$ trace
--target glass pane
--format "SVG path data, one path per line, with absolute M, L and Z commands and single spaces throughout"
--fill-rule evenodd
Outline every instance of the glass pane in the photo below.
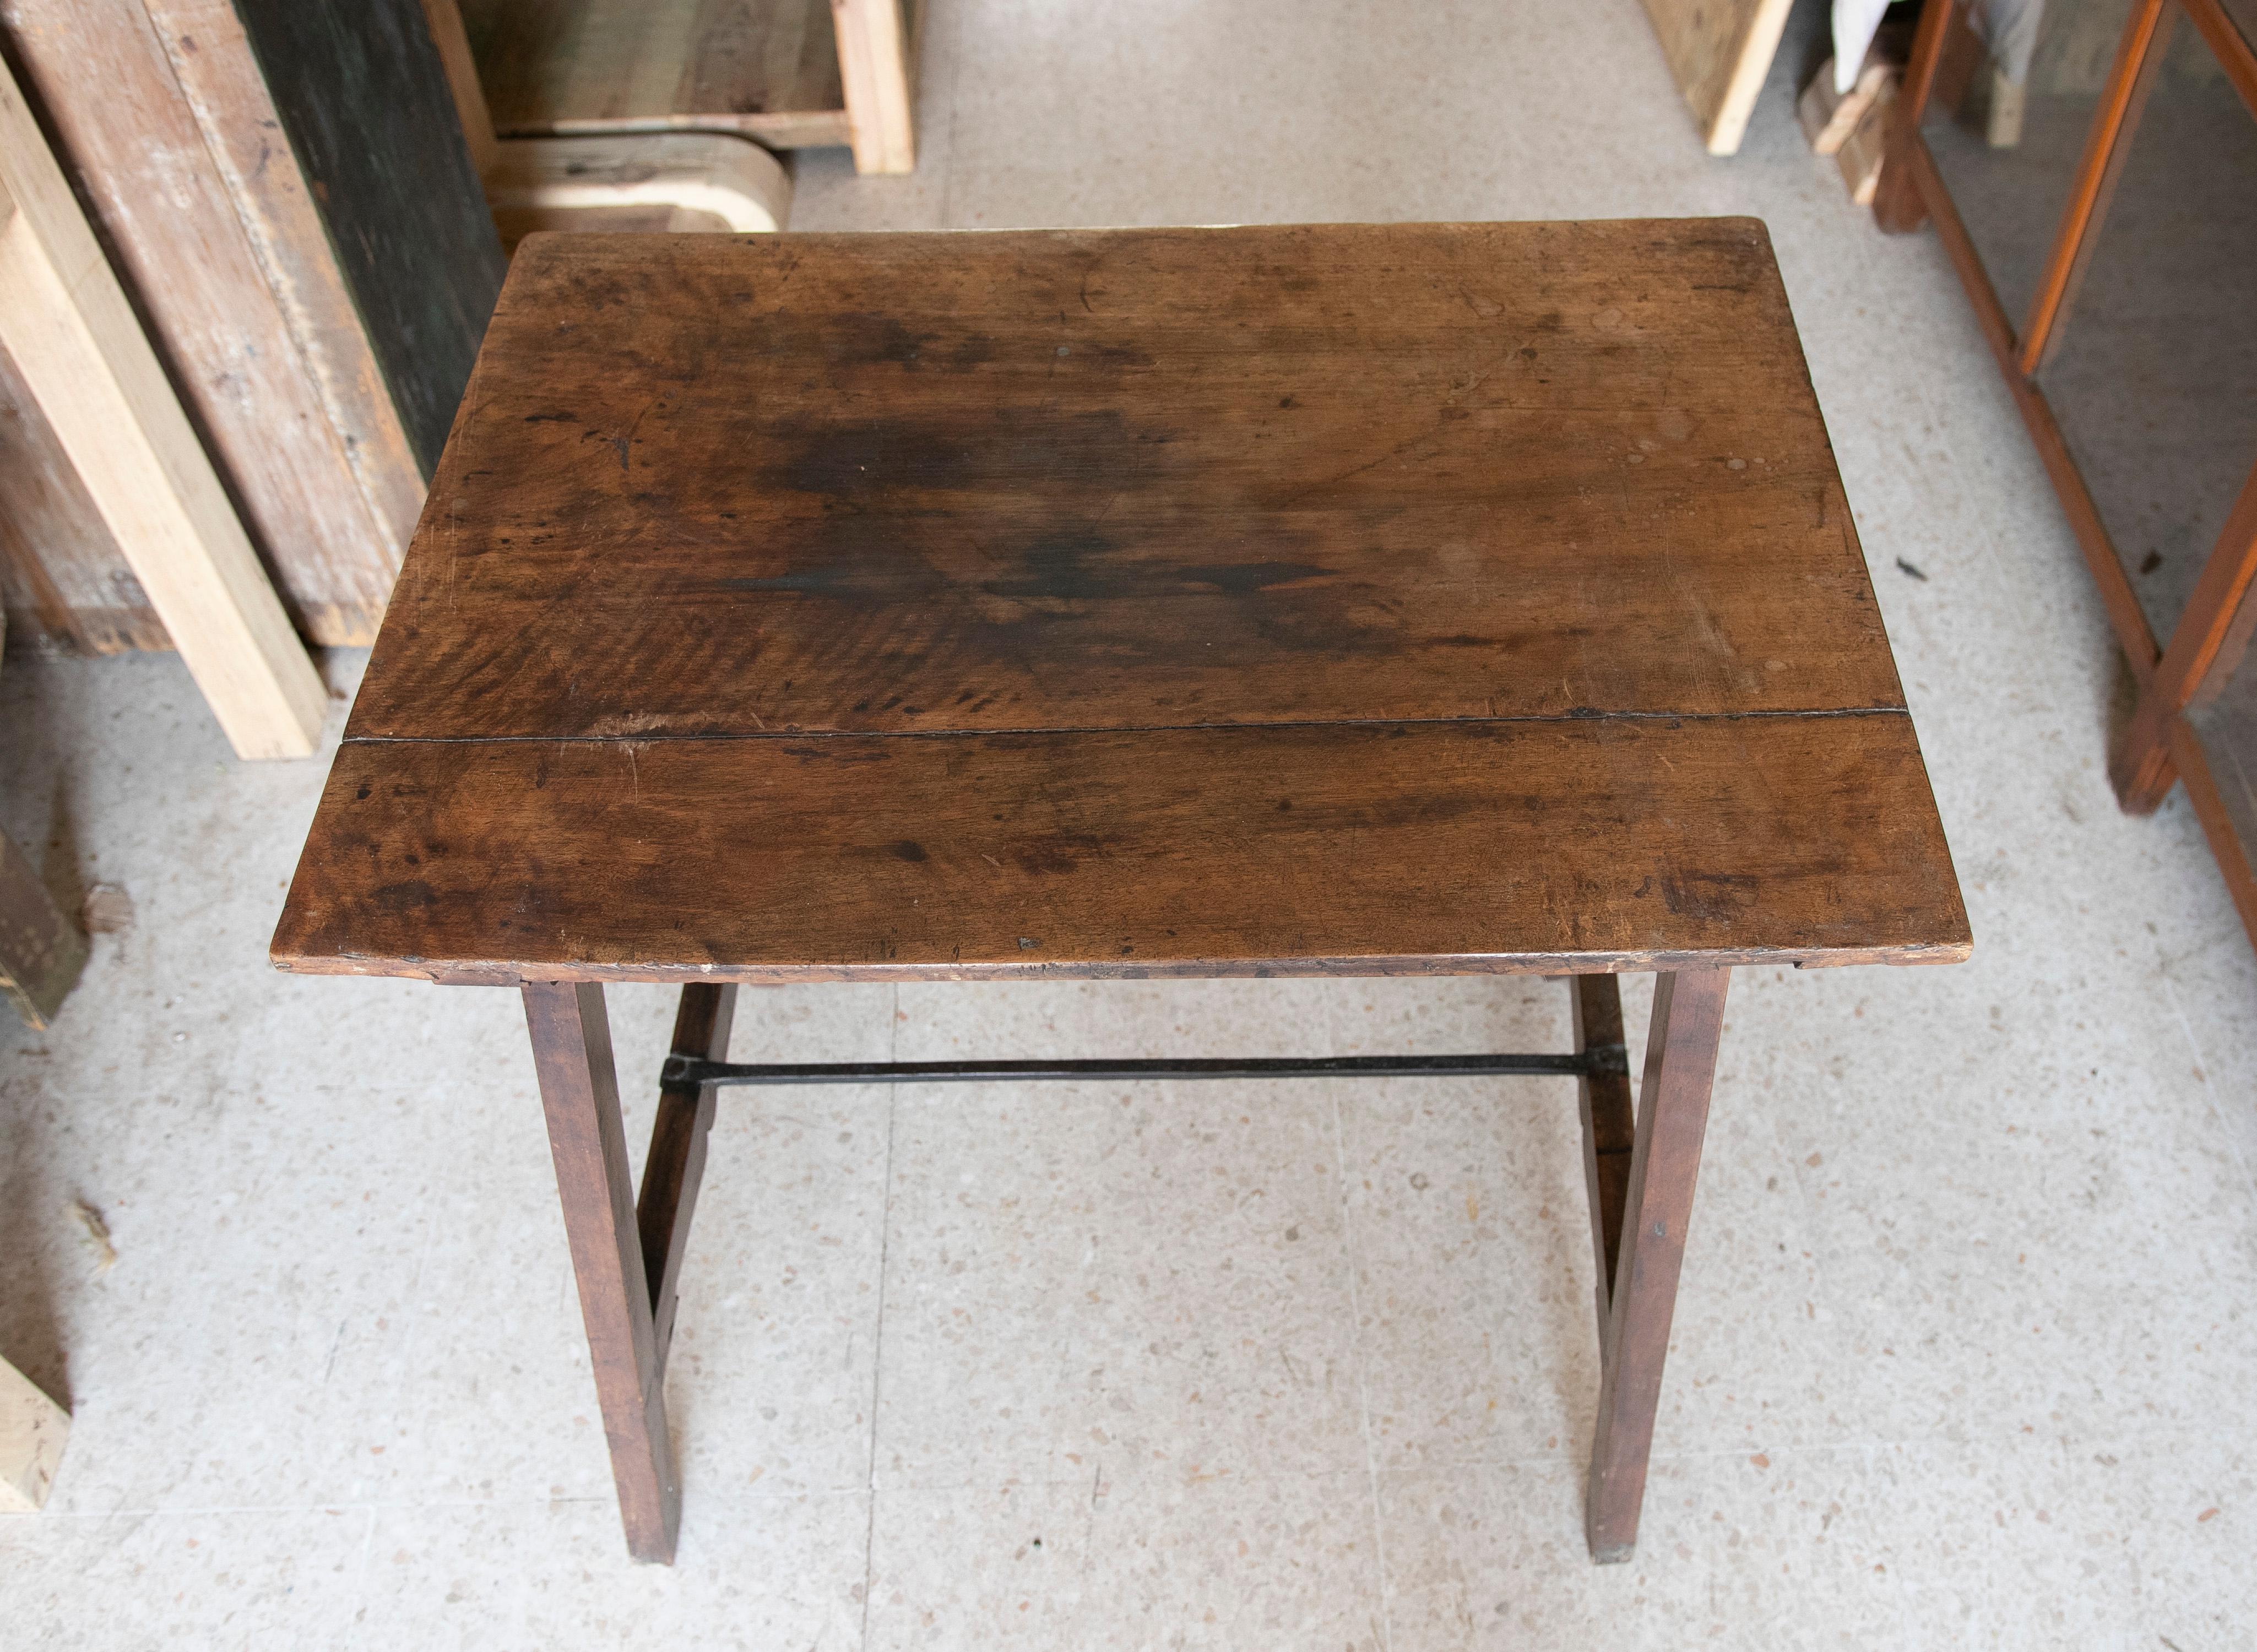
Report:
M 2240 844 L 2244 858 L 2257 865 L 2257 670 L 2246 655 L 2218 701 L 2190 710 L 2189 720 L 2201 745 L 2217 790 Z
M 2257 0 L 2222 0 L 2222 9 L 2246 40 L 2257 45 Z
M 2055 238 L 2133 0 L 1968 0 L 1948 29 L 1921 132 L 2014 329 L 2019 335 Z
M 2197 32 L 2181 21 L 2157 71 L 2085 268 L 2038 379 L 2159 639 L 2175 625 L 2257 455 L 2257 118 L 2253 118 Z

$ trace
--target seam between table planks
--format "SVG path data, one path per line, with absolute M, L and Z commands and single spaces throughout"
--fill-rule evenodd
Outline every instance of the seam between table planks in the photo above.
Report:
M 915 740 L 1193 732 L 1231 732 L 1335 728 L 1384 728 L 1562 724 L 1581 726 L 1614 721 L 1668 724 L 1911 717 L 1907 706 L 1806 709 L 1758 709 L 1730 712 L 1605 711 L 1529 714 L 1508 717 L 1323 718 L 1171 724 L 1055 725 L 909 730 L 807 729 L 637 731 L 626 733 L 432 735 L 347 733 L 341 745 L 411 745 L 591 744 L 645 745 L 664 741 L 721 743 L 764 740 L 867 739 Z

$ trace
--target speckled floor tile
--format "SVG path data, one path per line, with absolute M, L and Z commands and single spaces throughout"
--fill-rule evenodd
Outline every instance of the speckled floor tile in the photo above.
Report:
M 0 1524 L 0 1586 L 7 1605 L 6 1644 L 27 1648 L 97 1645 L 120 1652 L 166 1652 L 178 1648 L 344 1647 L 353 1634 L 355 1604 L 373 1517 L 366 1508 L 199 1509 L 9 1518 Z
M 966 1491 L 881 1491 L 873 1532 L 867 1648 L 900 1649 L 996 1645 L 1093 1652 L 1099 1648 L 1324 1648 L 1328 1652 L 1382 1652 L 1388 1643 L 1378 1615 L 1379 1577 L 1371 1493 L 1362 1474 L 1270 1479 L 1220 1473 L 1186 1481 L 1113 1481 L 1094 1471 L 1081 1479 Z
M 870 1520 L 866 1493 L 713 1499 L 707 1518 L 685 1528 L 673 1568 L 634 1565 L 622 1553 L 617 1513 L 607 1499 L 383 1508 L 373 1515 L 354 1593 L 350 1638 L 332 1643 L 362 1652 L 413 1647 L 435 1652 L 544 1652 L 557 1646 L 643 1648 L 659 1644 L 739 1652 L 850 1646 L 859 1643 L 864 1583 L 863 1542 Z
M 1086 1474 L 1184 1483 L 1219 1474 L 1338 1473 L 1366 1466 L 1332 1108 L 1298 1085 L 1056 1084 L 989 1090 L 902 1085 L 896 1115 L 874 1472 L 879 1490 L 1074 1480 Z
M 1492 1647 L 1609 1645 L 1636 1648 L 1714 1644 L 1795 1648 L 2225 1648 L 2249 1617 L 2252 1585 L 2236 1574 L 2218 1499 L 2248 1493 L 2246 1474 L 2222 1476 L 2195 1450 L 2123 1458 L 2103 1451 L 2078 1460 L 2057 1441 L 2020 1435 L 1986 1440 L 1980 1450 L 1899 1445 L 1655 1458 L 1637 1556 L 1623 1566 L 1590 1567 L 1580 1551 L 1581 1473 L 1575 1465 L 1537 1462 L 1383 1476 L 1382 1535 L 1390 1562 L 1386 1620 L 1394 1652 Z

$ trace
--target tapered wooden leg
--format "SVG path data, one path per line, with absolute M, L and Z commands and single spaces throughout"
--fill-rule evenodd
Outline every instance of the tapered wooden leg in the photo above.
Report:
M 1587 1186 L 1594 1244 L 1597 1324 L 1603 1352 L 1610 1325 L 1611 1296 L 1635 1138 L 1634 1112 L 1628 1073 L 1601 1072 L 1585 1076 L 1579 1084 Z M 1579 1054 L 1596 1048 L 1622 1047 L 1624 1037 L 1619 985 L 1614 975 L 1570 977 L 1575 1048 Z
M 523 997 L 628 1550 L 639 1561 L 671 1563 L 679 1521 L 680 1492 L 664 1406 L 662 1363 L 654 1331 L 602 988 L 598 984 L 547 983 L 525 985 Z
M 680 1272 L 706 1158 L 707 1142 L 717 1106 L 714 1085 L 662 1086 L 637 1204 L 637 1219 L 660 1367 L 663 1369 L 673 1331 Z M 683 987 L 670 1048 L 673 1053 L 704 1060 L 725 1061 L 736 1000 L 735 985 L 697 983 Z
M 1660 1385 L 1709 1100 L 1730 971 L 1716 969 L 1660 974 L 1658 978 L 1603 1354 L 1603 1375 L 1587 1508 L 1587 1534 L 1593 1557 L 1602 1563 L 1626 1561 L 1634 1550 Z

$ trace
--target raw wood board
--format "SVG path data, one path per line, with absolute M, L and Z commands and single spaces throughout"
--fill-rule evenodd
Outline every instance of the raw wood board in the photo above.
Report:
M 327 695 L 233 506 L 70 185 L 11 74 L 0 73 L 0 344 L 179 652 L 204 699 L 241 758 L 266 759 L 311 755 Z
M 1710 154 L 1736 154 L 1755 102 L 1776 52 L 1793 0 L 1643 0 L 1670 68 Z
M 0 349 L 0 582 L 11 641 L 45 641 L 76 653 L 105 654 L 132 649 L 168 649 L 172 642 L 53 430 L 4 349 Z

